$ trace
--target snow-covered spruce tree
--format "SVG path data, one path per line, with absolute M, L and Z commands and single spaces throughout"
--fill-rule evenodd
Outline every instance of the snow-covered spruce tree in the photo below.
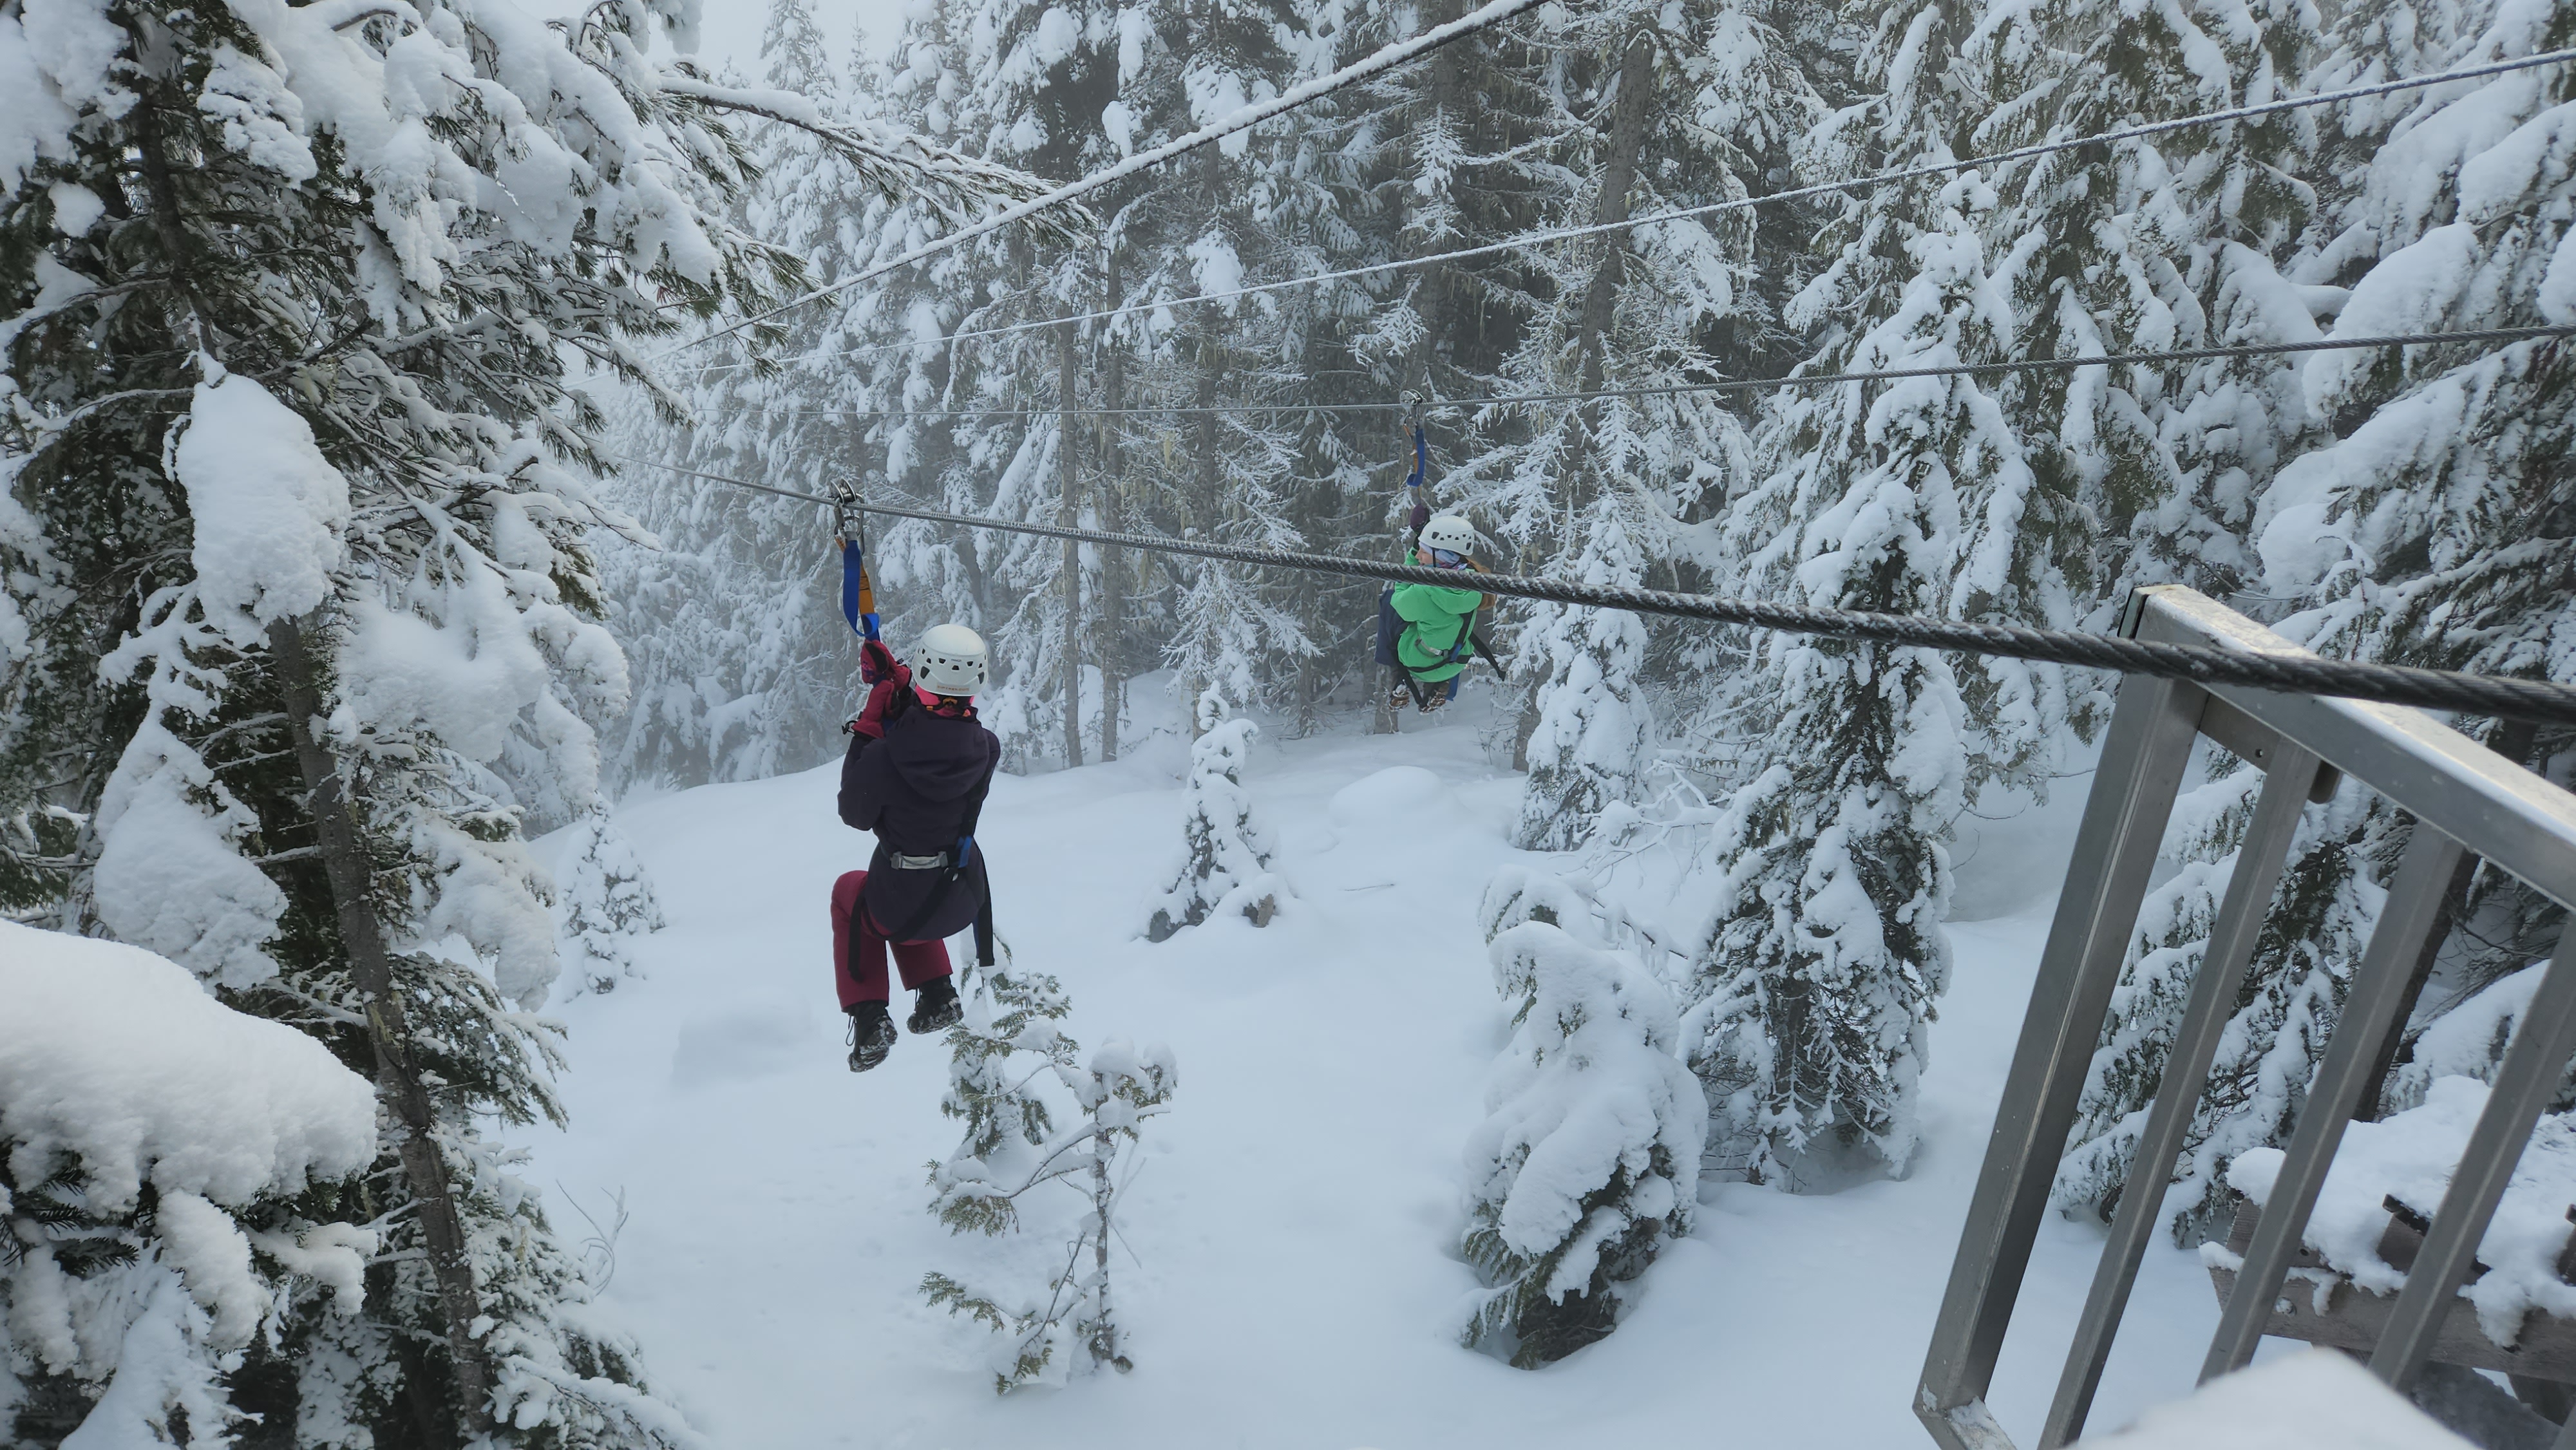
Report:
M 729 89 L 649 58 L 655 32 L 688 30 L 694 7 L 611 2 L 551 28 L 510 7 L 460 0 L 398 11 L 261 5 L 180 11 L 123 2 L 56 7 L 38 51 L 16 16 L 0 17 L 0 45 L 22 60 L 29 149 L 10 156 L 0 249 L 11 385 L 0 433 L 9 478 L 10 699 L 27 707 L 14 786 L 91 817 L 62 916 L 155 947 L 199 973 L 234 1007 L 297 1024 L 375 1078 L 390 1131 L 357 1207 L 387 1235 L 358 1320 L 298 1311 L 249 1352 L 281 1425 L 307 1406 L 383 1446 L 496 1434 L 563 1445 L 684 1443 L 687 1428 L 644 1388 L 631 1346 L 577 1307 L 590 1288 L 483 1124 L 555 1114 L 548 1029 L 522 1011 L 541 1000 L 557 968 L 544 881 L 523 847 L 510 773 L 541 761 L 552 800 L 577 811 L 597 798 L 597 750 L 581 716 L 614 712 L 624 685 L 582 536 L 626 525 L 584 485 L 598 414 L 565 378 L 570 352 L 642 381 L 634 340 L 677 327 L 666 298 L 703 313 L 794 271 L 714 218 L 744 174 L 726 113 L 799 114 L 799 98 Z M 884 185 L 985 187 L 982 171 L 854 132 L 832 133 Z
M 628 946 L 629 939 L 663 929 L 665 922 L 655 891 L 639 857 L 606 808 L 590 810 L 573 828 L 577 844 L 568 880 L 560 883 L 556 911 L 557 936 L 573 977 L 570 992 L 610 992 L 623 978 L 639 975 Z
M 950 345 L 938 356 L 937 395 L 908 378 L 932 360 L 910 349 L 860 361 L 882 377 L 874 407 L 987 410 L 928 421 L 945 446 L 913 453 L 910 438 L 888 438 L 890 478 L 896 471 L 893 447 L 904 445 L 909 468 L 932 470 L 928 489 L 968 511 L 1004 518 L 1071 524 L 1081 520 L 1081 428 L 1052 410 L 1082 404 L 1082 372 L 1080 335 L 1041 328 Z M 1117 94 L 1119 16 L 1108 6 L 1059 7 L 1020 0 L 979 0 L 933 22 L 947 44 L 920 54 L 934 67 L 961 146 L 1054 179 L 1071 179 L 1113 159 L 1102 110 Z M 1050 759 L 1068 762 L 1067 686 L 1080 690 L 1079 600 L 1093 593 L 1078 551 L 1054 541 L 979 532 L 949 546 L 965 552 L 995 663 L 981 716 L 1003 741 L 1006 763 L 1015 768 Z M 919 345 L 953 332 L 1003 327 L 1091 309 L 1097 259 L 1088 246 L 1038 246 L 1016 232 L 971 244 L 953 270 L 945 298 L 898 313 L 879 302 L 879 333 Z M 889 422 L 913 433 L 910 419 Z
M 1940 934 L 1951 883 L 1943 837 L 1965 801 L 1973 740 L 1957 680 L 1940 654 L 1881 644 L 1778 637 L 1765 644 L 1753 695 L 1766 701 L 1769 745 L 1711 837 L 1716 901 L 1694 956 L 1684 1052 L 1709 1088 L 1719 1160 L 1759 1180 L 1822 1190 L 1871 1172 L 1903 1174 L 1918 1140 L 1913 1105 L 1933 1003 L 1947 983 L 1948 949 Z M 1967 537 L 1995 517 L 1987 506 L 2030 485 L 2029 469 L 1996 400 L 1970 379 L 1779 394 L 1761 434 L 1767 476 L 1731 505 L 1719 527 L 1743 590 L 1831 607 L 1915 614 L 1950 613 Z M 2009 283 L 2018 253 L 1990 266 L 1974 226 L 1996 196 L 1973 173 L 1938 185 L 1880 189 L 1845 212 L 1836 261 L 1798 297 L 1794 320 L 1832 324 L 1823 358 L 1855 370 L 2001 357 L 2010 341 Z M 1882 11 L 1863 72 L 1889 89 L 1837 116 L 1810 144 L 1809 163 L 1836 175 L 1942 150 L 1945 87 L 1916 61 L 1953 52 L 1961 19 L 1939 5 Z M 2044 716 L 2013 722 L 2025 735 L 2004 738 L 1993 718 L 1974 730 L 1978 742 L 2044 745 Z
M 1301 114 L 1300 159 L 1290 172 L 1330 187 L 1336 204 L 1295 235 L 1298 271 L 1328 270 L 1448 251 L 1550 225 L 1578 177 L 1552 153 L 1561 80 L 1544 21 L 1519 21 L 1443 47 L 1422 61 L 1325 99 Z M 1546 279 L 1527 250 L 1508 250 L 1486 257 L 1408 267 L 1313 293 L 1314 321 L 1291 320 L 1316 381 L 1365 402 L 1490 392 L 1525 317 L 1544 310 Z M 1383 557 L 1394 554 L 1410 500 L 1399 486 L 1411 454 L 1377 414 L 1334 417 L 1334 487 L 1312 489 L 1296 521 L 1318 546 Z M 1424 6 L 1369 4 L 1344 13 L 1321 1 L 1305 6 L 1311 34 L 1334 42 L 1336 65 L 1466 14 L 1466 0 L 1439 0 Z M 1376 709 L 1376 729 L 1392 729 L 1382 671 L 1369 664 L 1367 631 L 1378 590 L 1318 594 L 1316 641 L 1337 640 Z M 1517 418 L 1463 418 L 1443 410 L 1428 416 L 1436 507 L 1453 502 L 1449 471 L 1487 448 L 1486 431 L 1515 429 Z
M 1279 413 L 1199 413 L 1173 419 L 1169 446 L 1144 452 L 1139 478 L 1151 508 L 1220 542 L 1256 547 L 1310 547 L 1292 517 L 1312 452 L 1304 440 L 1327 419 L 1296 410 L 1317 352 L 1310 298 L 1279 306 L 1266 299 L 1224 301 L 1180 309 L 1169 326 L 1136 338 L 1138 385 L 1144 396 L 1190 408 L 1230 401 L 1290 403 Z M 1282 246 L 1279 214 L 1298 210 L 1300 135 L 1285 129 L 1201 152 L 1139 207 L 1122 272 L 1132 300 L 1211 294 L 1283 276 L 1322 259 L 1311 249 Z M 1189 561 L 1177 586 L 1161 659 L 1188 701 L 1213 688 L 1235 702 L 1289 707 L 1317 647 L 1311 635 L 1339 623 L 1317 616 L 1315 593 L 1302 582 L 1211 561 Z M 1212 7 L 1172 6 L 1159 13 L 1136 89 L 1161 103 L 1157 132 L 1177 133 L 1296 83 L 1299 62 L 1288 47 L 1315 41 L 1277 23 L 1292 6 L 1238 3 Z
M 2569 559 L 2547 520 L 2563 509 L 2545 460 L 2565 450 L 2566 366 L 2555 345 L 2514 345 L 2322 356 L 2298 365 L 2289 405 L 2325 436 L 2272 477 L 2254 512 L 2263 591 L 2311 605 L 2281 627 L 2326 653 L 2568 679 L 2561 635 Z M 2569 97 L 2562 79 L 2535 74 L 2453 96 L 2441 93 L 2347 107 L 2322 148 L 2345 169 L 2322 208 L 2331 230 L 2288 270 L 2310 295 L 2334 287 L 2337 335 L 2514 325 L 2571 316 L 2553 302 L 2570 189 L 2558 135 Z M 2283 943 L 2270 928 L 2195 1130 L 2174 1229 L 2186 1238 L 2220 1221 L 2232 1202 L 2221 1175 L 2236 1152 L 2281 1143 L 2336 1017 L 2399 835 L 2386 815 L 2340 799 L 2293 856 L 2275 915 L 2300 931 Z M 2320 85 L 2523 53 L 2561 43 L 2570 26 L 2564 6 L 2496 11 L 2492 20 L 2368 5 L 2336 16 Z M 2475 926 L 2453 936 L 2451 980 L 2416 999 L 2415 1034 L 2448 1007 L 2545 952 L 2558 915 L 2508 881 L 2463 873 L 2448 904 L 2449 919 Z M 2098 1079 L 2059 1187 L 2068 1208 L 2091 1207 L 2126 1168 L 2118 1121 L 2145 1101 L 2133 1077 Z M 2491 731 L 2490 742 L 2518 758 L 2553 755 L 2564 745 Z
M 1348 241 L 1362 262 L 1444 252 L 1540 228 L 1575 179 L 1545 145 L 1565 115 L 1550 90 L 1563 78 L 1545 21 L 1525 19 L 1443 47 L 1416 66 L 1400 68 L 1324 103 L 1320 113 L 1331 118 L 1332 170 L 1351 195 L 1344 214 L 1367 225 Z M 1515 345 L 1519 320 L 1543 308 L 1546 280 L 1525 251 L 1405 269 L 1372 286 L 1381 300 L 1372 315 L 1349 331 L 1347 347 L 1382 398 L 1407 389 L 1436 397 L 1484 392 Z M 1364 5 L 1338 27 L 1346 62 L 1392 41 L 1459 18 L 1471 8 L 1464 0 L 1438 0 L 1426 6 Z M 1318 3 L 1311 13 L 1320 21 L 1332 12 Z
M 2299 341 L 2316 337 L 2315 312 L 2340 296 L 2336 289 L 2293 287 L 2277 270 L 2297 255 L 2314 211 L 2314 117 L 2294 111 L 2231 126 L 2196 127 L 2025 162 L 1997 180 L 2005 199 L 1986 227 L 1996 249 L 2038 239 L 2013 281 L 2028 350 L 2066 357 L 2196 346 Z M 2115 609 L 2133 583 L 2185 582 L 2223 598 L 2249 583 L 2251 505 L 2307 426 L 2295 393 L 2296 358 L 2217 359 L 2178 367 L 2038 371 L 1997 389 L 2029 452 L 2036 485 L 2012 503 L 2018 552 L 2043 561 L 2036 590 L 2019 558 L 2000 589 L 1976 582 L 1994 601 L 1988 615 L 2042 624 Z M 1995 7 L 1961 63 L 1993 103 L 1969 136 L 1981 152 L 2100 132 L 2143 118 L 2272 99 L 2293 88 L 2314 54 L 2318 15 L 2310 8 L 2264 0 L 2203 0 L 2123 17 L 2114 25 L 2091 0 L 2059 0 L 2033 7 Z M 2098 702 L 2070 701 L 2078 723 L 2098 713 Z
M 1224 700 L 1212 689 L 1203 693 L 1196 705 L 1198 737 L 1191 747 L 1190 773 L 1183 792 L 1183 851 L 1173 879 L 1152 904 L 1143 934 L 1154 943 L 1220 916 L 1239 914 L 1257 927 L 1266 926 L 1287 895 L 1285 884 L 1268 869 L 1271 852 L 1268 833 L 1256 819 L 1249 794 L 1241 786 L 1241 772 L 1258 727 L 1247 718 L 1227 718 Z
M 941 1111 L 965 1124 L 960 1144 L 947 1160 L 930 1165 L 931 1210 L 953 1233 L 992 1236 L 1035 1232 L 1023 1217 L 1039 1188 L 1057 1182 L 1080 1190 L 1086 1203 L 1068 1244 L 1039 1291 L 988 1291 L 943 1273 L 927 1273 L 921 1286 L 928 1301 L 985 1323 L 1003 1337 L 994 1383 L 1000 1394 L 1029 1383 L 1060 1383 L 1077 1370 L 1106 1364 L 1129 1369 L 1114 1312 L 1108 1244 L 1116 1229 L 1117 1183 L 1111 1172 L 1121 1145 L 1135 1142 L 1140 1119 L 1163 1111 L 1175 1080 L 1168 1052 L 1109 1042 L 1084 1065 L 1078 1044 L 1059 1029 L 1070 1004 L 1053 976 L 1018 971 L 1006 961 L 978 975 L 961 1022 L 950 1030 L 950 1086 Z M 1062 1131 L 1056 1127 L 1059 1110 L 1076 1120 Z
M 1588 949 L 1554 925 L 1532 919 L 1500 933 L 1489 947 L 1498 989 L 1517 1009 L 1518 1030 L 1487 1089 L 1487 1117 L 1467 1142 L 1470 1223 L 1462 1247 L 1489 1287 L 1463 1332 L 1463 1340 L 1528 1369 L 1550 1363 L 1612 1333 L 1623 1287 L 1643 1275 L 1669 1238 L 1690 1232 L 1708 1109 L 1696 1078 L 1673 1054 L 1679 1036 L 1670 997 L 1662 986 L 1622 956 Z
M 1818 108 L 1777 35 L 1734 6 L 1688 12 L 1621 4 L 1586 13 L 1558 39 L 1574 58 L 1575 85 L 1560 97 L 1562 131 L 1585 142 L 1585 181 L 1565 199 L 1561 222 L 1596 225 L 1746 194 Z M 1449 480 L 1498 525 L 1520 557 L 1585 583 L 1636 586 L 1670 552 L 1679 520 L 1726 495 L 1726 479 L 1750 468 L 1743 432 L 1710 395 L 1681 394 L 1554 408 L 1454 471 Z M 1665 223 L 1543 254 L 1554 302 L 1534 317 L 1502 372 L 1512 391 L 1544 393 L 1663 387 L 1716 372 L 1708 347 L 1732 326 L 1758 332 L 1766 319 L 1755 282 L 1755 214 Z M 1514 840 L 1526 849 L 1570 849 L 1606 805 L 1639 797 L 1658 737 L 1643 683 L 1649 632 L 1634 614 L 1543 604 L 1532 609 L 1513 653 L 1528 681 L 1518 756 L 1529 771 Z
M 1073 1373 L 1105 1367 L 1131 1370 L 1116 1312 L 1110 1262 L 1120 1184 L 1113 1173 L 1121 1147 L 1138 1142 L 1140 1122 L 1166 1111 L 1177 1078 L 1168 1050 L 1110 1040 L 1079 1071 L 1069 1066 L 1073 1044 L 1057 1035 L 1044 1047 L 1082 1120 L 1021 1155 L 1026 1170 L 1012 1178 L 992 1178 L 944 1187 L 936 1208 L 952 1228 L 977 1227 L 996 1234 L 1017 1221 L 1015 1202 L 1045 1183 L 1067 1182 L 1081 1192 L 1085 1203 L 1060 1263 L 1039 1290 L 1008 1297 L 984 1291 L 941 1273 L 926 1274 L 922 1288 L 930 1303 L 989 1325 L 1004 1341 L 994 1383 L 998 1394 L 1032 1383 L 1061 1383 Z M 1004 1137 L 1017 1125 L 1005 1120 L 995 1125 Z
M 218 1005 L 186 970 L 136 948 L 0 923 L 0 1152 L 0 1439 L 13 1446 L 52 1446 L 77 1433 L 86 1445 L 227 1444 L 249 1415 L 270 1409 L 228 1381 L 267 1333 L 301 1319 L 345 1323 L 359 1310 L 379 1234 L 346 1221 L 365 1216 L 358 1180 L 377 1154 L 374 1089 L 301 1033 Z M 350 1427 L 340 1404 L 307 1401 L 303 1414 L 325 1434 Z
M 1478 918 L 1481 933 L 1488 944 L 1511 929 L 1529 921 L 1557 927 L 1588 945 L 1597 943 L 1597 933 L 1592 928 L 1595 910 L 1579 889 L 1559 875 L 1526 867 L 1510 866 L 1499 870 L 1488 882 L 1479 901 Z

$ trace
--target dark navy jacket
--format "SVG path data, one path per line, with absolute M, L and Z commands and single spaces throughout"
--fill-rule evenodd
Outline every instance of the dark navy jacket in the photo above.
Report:
M 844 766 L 838 801 L 840 819 L 855 829 L 873 831 L 879 837 L 861 899 L 871 917 L 887 933 L 905 932 L 904 940 L 942 940 L 974 923 L 988 894 L 983 851 L 974 850 L 969 869 L 925 920 L 921 914 L 946 870 L 896 868 L 890 858 L 896 854 L 926 857 L 951 853 L 988 786 L 1001 754 L 998 738 L 974 720 L 938 715 L 910 700 L 886 722 L 884 738 L 875 742 L 854 733 Z

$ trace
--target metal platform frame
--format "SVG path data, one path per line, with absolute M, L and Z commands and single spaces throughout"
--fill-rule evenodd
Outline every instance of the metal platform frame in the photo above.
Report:
M 2339 1144 L 2400 1010 L 2408 979 L 2464 851 L 2510 873 L 2561 905 L 2576 908 L 2576 797 L 2415 709 L 2127 675 L 2123 680 L 1915 1399 L 1916 1413 L 1946 1450 L 2015 1450 L 1985 1400 L 2176 795 L 2196 739 L 2205 735 L 2267 774 L 2129 1174 L 2133 1184 L 2167 1183 L 2307 802 L 2330 795 L 2339 774 L 2362 783 L 2414 818 L 2413 831 L 2325 1052 L 2200 1375 L 2204 1382 L 2250 1361 Z M 2576 1045 L 2576 911 L 2500 1065 L 2490 1097 L 2369 1363 L 2373 1374 L 2402 1393 L 2413 1386 L 2526 1143 Z M 2080 1436 L 2164 1194 L 2122 1193 L 2037 1449 L 2053 1450 Z M 2191 590 L 2161 586 L 2132 596 L 2121 632 L 2143 640 L 2300 655 L 2298 646 Z

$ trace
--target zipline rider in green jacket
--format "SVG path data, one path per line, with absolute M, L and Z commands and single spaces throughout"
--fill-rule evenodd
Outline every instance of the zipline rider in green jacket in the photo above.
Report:
M 1454 693 L 1454 681 L 1475 653 L 1472 631 L 1478 612 L 1490 604 L 1490 597 L 1475 588 L 1407 583 L 1393 587 L 1389 604 L 1404 626 L 1394 646 L 1401 672 L 1391 701 L 1397 709 L 1410 701 L 1425 713 L 1437 709 Z M 1474 567 L 1468 553 L 1477 539 L 1471 524 L 1453 514 L 1428 520 L 1408 561 L 1418 566 L 1467 571 Z

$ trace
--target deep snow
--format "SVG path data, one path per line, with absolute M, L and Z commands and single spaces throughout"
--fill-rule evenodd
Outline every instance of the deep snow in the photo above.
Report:
M 635 945 L 643 978 L 569 1003 L 568 1133 L 535 1137 L 535 1178 L 602 1221 L 620 1190 L 629 1214 L 608 1299 L 637 1329 L 662 1384 L 721 1446 L 1554 1447 L 1665 1432 L 1814 1447 L 1929 1444 L 1908 1406 L 2087 781 L 1961 846 L 1957 959 L 1924 1083 L 1924 1146 L 1911 1179 L 1813 1198 L 1736 1185 L 1709 1189 L 1695 1234 L 1666 1252 L 1616 1336 L 1537 1373 L 1514 1370 L 1454 1343 L 1477 1285 L 1457 1253 L 1465 1145 L 1508 1028 L 1473 914 L 1497 866 L 1562 864 L 1504 846 L 1519 790 L 1464 721 L 1394 737 L 1264 738 L 1243 774 L 1295 897 L 1266 931 L 1226 918 L 1151 946 L 1134 934 L 1178 847 L 1183 749 L 1167 735 L 1116 764 L 997 782 L 983 821 L 1004 936 L 1071 993 L 1075 1037 L 1167 1042 L 1179 1063 L 1174 1112 L 1153 1124 L 1126 1210 L 1121 1311 L 1138 1369 L 996 1399 L 985 1369 L 988 1334 L 922 1304 L 920 1276 L 995 1263 L 986 1240 L 952 1237 L 927 1214 L 926 1164 L 954 1148 L 956 1127 L 938 1111 L 947 1057 L 938 1039 L 907 1037 L 879 1071 L 847 1073 L 829 976 L 826 890 L 868 850 L 832 813 L 837 767 L 631 805 L 620 817 L 658 885 L 670 928 Z M 2107 1430 L 2188 1391 L 2217 1311 L 2198 1258 L 2160 1241 L 2150 1252 L 2093 1424 Z M 2053 1219 L 2044 1231 L 1994 1402 L 2017 1437 L 2033 1434 L 2098 1250 L 2098 1233 Z

